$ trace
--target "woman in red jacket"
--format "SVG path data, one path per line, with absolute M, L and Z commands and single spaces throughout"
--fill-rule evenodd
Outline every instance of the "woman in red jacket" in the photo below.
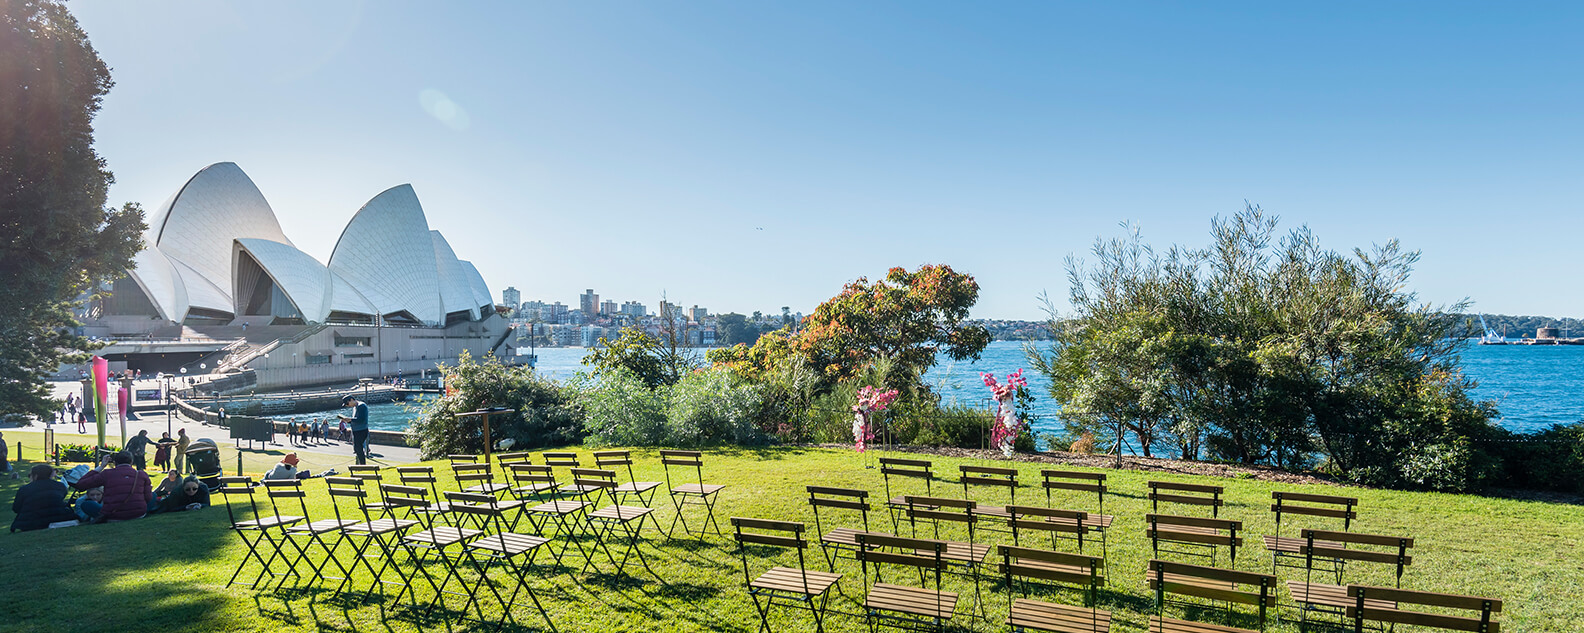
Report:
M 124 450 L 107 457 L 100 470 L 91 471 L 72 485 L 79 490 L 86 490 L 100 486 L 104 486 L 103 505 L 100 516 L 100 521 L 124 521 L 144 517 L 152 500 L 152 491 L 150 479 L 146 474 L 131 465 L 131 456 Z M 102 468 L 113 463 L 114 468 Z

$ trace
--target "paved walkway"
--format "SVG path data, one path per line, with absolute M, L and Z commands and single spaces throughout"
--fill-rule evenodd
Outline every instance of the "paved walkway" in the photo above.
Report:
M 158 440 L 168 427 L 174 439 L 177 429 L 185 428 L 190 438 L 209 437 L 219 445 L 237 447 L 237 443 L 230 439 L 227 429 L 212 425 L 203 424 L 178 416 L 173 416 L 168 425 L 165 412 L 146 412 L 137 414 L 139 419 L 126 421 L 126 433 L 128 440 L 140 431 L 147 430 L 151 439 Z M 244 442 L 239 447 L 245 452 L 262 452 L 273 453 L 296 452 L 307 462 L 333 462 L 350 461 L 355 455 L 349 442 L 331 441 L 327 443 L 292 444 L 288 435 L 276 434 L 274 443 Z M 379 456 L 378 461 L 389 464 L 404 464 L 419 462 L 419 448 L 402 446 L 372 445 L 370 451 Z M 114 413 L 106 423 L 106 442 L 112 444 L 121 444 L 121 420 Z M 77 382 L 52 383 L 57 398 L 64 399 L 66 394 L 81 388 Z M 55 432 L 77 434 L 78 426 L 73 424 L 54 424 Z M 155 380 L 138 381 L 135 386 L 154 388 Z M 83 425 L 89 435 L 95 434 L 94 424 Z M 31 431 L 42 431 L 43 425 L 35 425 L 24 429 Z M 308 454 L 323 454 L 325 459 L 309 459 Z

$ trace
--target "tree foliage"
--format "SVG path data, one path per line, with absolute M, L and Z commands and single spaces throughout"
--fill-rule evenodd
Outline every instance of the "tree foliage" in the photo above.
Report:
M 78 297 L 128 270 L 146 229 L 141 208 L 129 203 L 118 209 L 106 208 L 107 191 L 114 178 L 93 148 L 93 120 L 113 83 L 108 70 L 71 14 L 60 3 L 0 0 L 0 155 L 0 289 L 0 404 L 0 414 L 48 415 L 52 408 L 43 378 L 62 363 L 81 360 L 80 352 L 90 348 L 89 341 L 72 333 L 76 324 L 71 308 Z
M 846 285 L 841 293 L 817 307 L 796 333 L 780 331 L 764 335 L 752 348 L 742 345 L 711 352 L 710 361 L 731 367 L 750 377 L 774 372 L 775 365 L 794 361 L 808 365 L 822 375 L 821 393 L 861 373 L 876 360 L 890 361 L 889 386 L 911 393 L 928 394 L 919 377 L 934 363 L 938 352 L 958 361 L 976 359 L 991 339 L 985 328 L 966 319 L 977 298 L 979 286 L 972 276 L 954 271 L 947 265 L 925 265 L 912 272 L 900 267 L 891 269 L 883 281 L 872 282 L 862 277 Z
M 480 420 L 476 417 L 457 419 L 455 415 L 488 407 L 514 409 L 515 413 L 491 415 L 489 445 L 494 446 L 504 439 L 512 438 L 516 450 L 575 444 L 582 439 L 584 411 L 576 392 L 540 376 L 530 367 L 506 366 L 492 354 L 476 361 L 464 350 L 456 366 L 441 366 L 448 392 L 445 396 L 428 401 L 409 429 L 411 435 L 420 445 L 422 459 L 436 459 L 449 454 L 477 454 L 483 452 L 485 441 Z
M 1094 267 L 1068 260 L 1073 318 L 1051 322 L 1058 338 L 1047 354 L 1031 353 L 1031 363 L 1052 379 L 1051 391 L 1072 434 L 1090 432 L 1118 443 L 1131 439 L 1146 455 L 1163 442 L 1189 460 L 1201 457 L 1295 468 L 1318 464 L 1347 478 L 1374 485 L 1457 490 L 1477 485 L 1491 469 L 1489 457 L 1472 445 L 1491 433 L 1492 404 L 1472 401 L 1466 394 L 1472 384 L 1458 370 L 1455 313 L 1464 305 L 1438 311 L 1419 304 L 1406 286 L 1418 253 L 1404 251 L 1396 241 L 1346 254 L 1324 249 L 1305 227 L 1276 238 L 1277 219 L 1252 206 L 1235 215 L 1212 222 L 1212 245 L 1202 249 L 1174 247 L 1159 255 L 1134 231 L 1125 238 L 1096 241 Z
M 634 327 L 624 327 L 616 340 L 600 339 L 599 346 L 589 352 L 581 363 L 592 367 L 596 375 L 604 374 L 619 369 L 629 372 L 640 380 L 650 389 L 677 384 L 686 375 L 703 366 L 695 356 L 679 343 L 679 338 L 669 336 L 665 342 Z

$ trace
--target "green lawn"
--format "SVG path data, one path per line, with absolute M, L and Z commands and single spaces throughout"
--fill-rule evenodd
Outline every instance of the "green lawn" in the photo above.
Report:
M 399 609 L 338 599 L 326 590 L 258 592 L 224 585 L 244 551 L 220 506 L 200 512 L 157 516 L 133 522 L 0 536 L 0 609 L 7 631 L 103 630 L 142 631 L 360 631 L 445 629 L 445 622 L 417 620 Z M 1241 479 L 1219 479 L 1112 471 L 1107 512 L 1118 516 L 1109 543 L 1109 580 L 1099 607 L 1115 611 L 1115 631 L 1143 631 L 1152 603 L 1142 584 L 1150 547 L 1144 535 L 1146 480 L 1157 479 L 1226 485 L 1229 503 L 1221 516 L 1244 521 L 1249 543 L 1237 558 L 1238 569 L 1269 573 L 1270 564 L 1257 539 L 1275 528 L 1269 508 L 1271 491 L 1281 489 L 1356 496 L 1362 501 L 1355 531 L 1416 537 L 1414 559 L 1403 581 L 1406 588 L 1497 597 L 1507 602 L 1500 619 L 1509 631 L 1573 630 L 1584 618 L 1584 507 L 1468 496 L 1291 485 Z M 548 555 L 539 557 L 539 593 L 561 631 L 754 631 L 759 622 L 744 589 L 741 563 L 729 539 L 669 540 L 649 532 L 645 551 L 664 584 L 631 565 L 632 579 L 551 567 Z M 880 475 L 850 450 L 791 449 L 709 451 L 705 478 L 726 485 L 717 513 L 726 532 L 731 515 L 813 522 L 802 486 L 815 484 L 883 491 Z M 855 613 L 865 591 L 858 565 L 846 559 L 837 568 L 846 575 L 831 608 Z M 997 580 L 981 583 L 992 625 L 975 621 L 976 630 L 1003 630 L 1007 593 Z M 1022 472 L 1018 501 L 1042 503 L 1037 464 L 1015 464 Z M 813 630 L 806 612 L 773 611 L 774 630 Z M 310 515 L 322 519 L 331 511 L 322 480 L 308 483 Z M 636 450 L 639 479 L 665 480 L 655 452 Z M 947 587 L 964 593 L 957 620 L 967 623 L 974 591 L 969 580 L 947 577 Z M 834 614 L 826 623 L 831 631 L 866 631 L 860 618 Z M 791 559 L 755 549 L 749 559 L 754 573 Z M 957 465 L 983 461 L 935 458 L 936 476 L 955 479 Z M 1350 578 L 1389 584 L 1390 571 L 1367 572 L 1359 565 L 1349 569 Z M 532 628 L 542 622 L 532 609 L 519 609 L 516 619 Z M 661 525 L 669 524 L 674 513 L 663 497 L 656 500 Z M 960 497 L 962 488 L 939 479 L 935 493 Z M 1075 495 L 1057 499 L 1056 506 L 1093 509 Z M 1045 598 L 1078 605 L 1079 595 L 1071 591 L 1048 594 Z M 891 529 L 883 509 L 871 516 L 875 529 Z M 21 482 L 6 479 L 0 487 L 7 499 Z M 809 551 L 810 566 L 825 567 L 817 547 Z M 1293 622 L 1273 624 L 1270 631 L 1297 631 Z M 1293 579 L 1303 572 L 1283 569 L 1278 576 Z M 1004 543 L 1010 537 L 992 532 L 987 540 Z M 0 512 L 0 521 L 11 521 L 8 503 Z M 1005 504 L 1005 497 L 983 494 L 983 499 Z

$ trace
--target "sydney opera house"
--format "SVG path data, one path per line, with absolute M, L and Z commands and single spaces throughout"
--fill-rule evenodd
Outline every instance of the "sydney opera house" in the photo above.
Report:
M 376 195 L 353 214 L 325 262 L 297 248 L 283 232 L 272 208 L 250 178 L 234 163 L 216 163 L 197 172 L 153 214 L 134 268 L 113 284 L 105 298 L 84 305 L 84 333 L 118 341 L 105 356 L 130 368 L 164 372 L 195 364 L 254 374 L 248 382 L 262 388 L 319 384 L 402 373 L 415 374 L 467 351 L 477 356 L 490 351 L 508 357 L 508 323 L 497 315 L 490 290 L 473 264 L 458 257 L 441 233 L 430 229 L 423 209 L 411 185 L 399 185 Z

